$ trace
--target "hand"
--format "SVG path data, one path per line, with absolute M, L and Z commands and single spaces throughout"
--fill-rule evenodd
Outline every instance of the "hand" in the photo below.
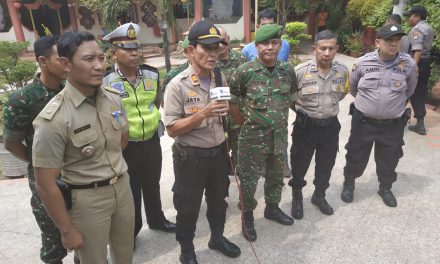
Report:
M 83 245 L 84 241 L 83 235 L 74 227 L 71 227 L 67 232 L 63 232 L 61 235 L 62 243 L 64 248 L 65 248 L 69 251 L 80 249 Z
M 229 106 L 228 101 L 215 101 L 211 102 L 203 109 L 205 113 L 205 118 L 217 116 L 226 116 L 229 110 Z

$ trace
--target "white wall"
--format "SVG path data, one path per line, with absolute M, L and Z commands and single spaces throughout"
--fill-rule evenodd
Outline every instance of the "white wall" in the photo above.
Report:
M 230 37 L 231 40 L 235 39 L 239 39 L 241 41 L 244 37 L 244 20 L 243 15 L 236 23 L 230 24 L 215 24 L 222 26 L 226 31 Z

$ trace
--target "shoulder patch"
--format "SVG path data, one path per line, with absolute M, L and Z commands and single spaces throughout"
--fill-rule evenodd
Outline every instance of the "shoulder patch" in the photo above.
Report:
M 357 65 L 355 64 L 353 64 L 351 71 L 355 71 L 357 67 Z
M 55 97 L 48 102 L 48 103 L 39 114 L 42 118 L 49 120 L 51 120 L 60 107 L 63 101 L 64 97 L 64 92 L 65 90 L 60 91 Z
M 120 93 L 120 91 L 110 86 L 105 86 L 104 89 L 108 91 L 119 95 Z

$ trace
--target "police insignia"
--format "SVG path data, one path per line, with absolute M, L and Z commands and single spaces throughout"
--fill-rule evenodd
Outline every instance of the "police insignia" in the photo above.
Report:
M 193 106 L 189 108 L 189 111 L 194 114 L 194 113 L 198 113 L 196 112 L 200 111 L 200 107 L 196 106 Z
M 199 80 L 197 75 L 193 74 L 191 77 L 192 84 L 194 85 L 198 85 L 199 84 Z
M 340 72 L 336 72 L 335 76 L 338 77 L 342 77 L 342 74 Z
M 400 81 L 396 81 L 395 83 L 395 87 L 400 87 L 402 83 Z
M 306 73 L 304 76 L 305 79 L 312 79 L 313 77 L 313 75 L 309 73 Z
M 352 69 L 350 70 L 355 71 L 357 67 L 357 65 L 356 64 L 353 64 Z
M 209 33 L 212 35 L 217 35 L 217 30 L 213 27 L 212 26 L 209 30 Z
M 194 97 L 198 94 L 194 91 L 192 90 L 188 92 L 187 95 L 189 97 Z
M 136 32 L 133 26 L 131 25 L 130 25 L 127 31 L 127 37 L 131 39 L 135 39 L 136 37 Z
M 405 60 L 401 60 L 398 65 L 398 66 L 402 71 L 404 69 L 406 65 L 406 61 Z

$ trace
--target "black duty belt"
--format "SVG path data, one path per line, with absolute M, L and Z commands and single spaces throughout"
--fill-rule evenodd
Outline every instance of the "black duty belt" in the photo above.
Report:
M 337 117 L 333 117 L 322 119 L 320 119 L 308 117 L 308 118 L 307 122 L 313 125 L 320 126 L 328 126 L 332 125 L 337 121 Z
M 186 146 L 183 146 L 177 143 L 179 150 L 184 152 L 180 154 L 182 156 L 186 155 L 190 157 L 196 157 L 203 158 L 214 157 L 219 155 L 223 155 L 225 152 L 225 144 L 223 143 L 215 147 L 209 148 L 202 148 Z
M 398 122 L 400 122 L 401 118 L 387 119 L 377 119 L 365 116 L 362 112 L 355 108 L 355 111 L 360 115 L 362 123 L 363 122 L 367 122 L 372 124 L 381 125 L 387 125 L 392 124 Z
M 102 187 L 115 184 L 123 175 L 124 174 L 105 180 L 99 181 L 84 185 L 77 185 L 69 184 L 70 189 L 86 189 Z

